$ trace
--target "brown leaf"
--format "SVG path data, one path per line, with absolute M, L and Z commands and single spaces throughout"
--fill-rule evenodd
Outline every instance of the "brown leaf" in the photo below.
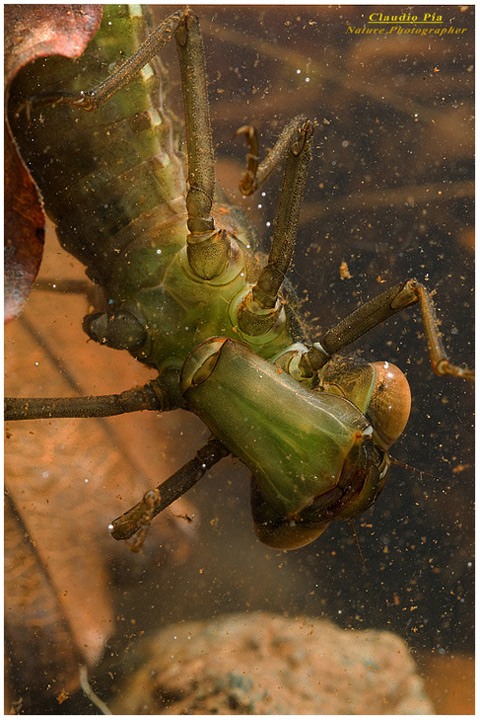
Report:
M 4 133 L 5 141 L 4 179 L 5 187 L 5 215 L 4 220 L 5 242 L 5 305 L 4 310 L 6 323 L 19 314 L 40 266 L 43 252 L 45 219 L 38 190 L 17 152 L 8 124 L 5 123 Z
M 40 673 L 46 684 L 56 677 L 66 692 L 75 689 L 81 656 L 70 642 L 70 632 L 67 621 L 57 600 L 57 595 L 38 555 L 34 542 L 22 522 L 9 496 L 7 494 L 5 512 L 5 556 L 7 560 L 5 590 L 5 611 L 8 622 L 6 637 L 9 648 L 8 655 L 13 658 L 13 675 L 18 672 L 16 664 L 21 661 L 23 676 L 35 678 Z M 62 677 L 58 677 L 58 657 L 62 658 Z M 29 647 L 29 653 L 20 653 L 21 657 L 17 660 L 18 654 L 17 649 Z M 42 668 L 38 662 L 38 657 L 42 657 Z M 44 652 L 48 646 L 49 652 Z
M 5 320 L 9 321 L 19 314 L 40 266 L 43 251 L 45 218 L 39 191 L 29 174 L 18 152 L 7 118 L 5 118 L 5 227 Z M 99 27 L 102 11 L 100 5 L 5 5 L 5 108 L 8 104 L 9 87 L 17 72 L 28 63 L 36 59 L 56 54 L 73 58 L 80 55 Z
M 146 544 L 144 557 L 133 556 L 124 544 L 113 541 L 107 528 L 110 521 L 139 500 L 144 492 L 172 473 L 180 463 L 174 453 L 165 454 L 171 437 L 163 431 L 164 424 L 152 413 L 140 413 L 109 420 L 41 420 L 9 424 L 5 451 L 10 515 L 7 522 L 6 601 L 7 640 L 26 685 L 59 694 L 78 687 L 78 662 L 97 663 L 114 628 L 113 602 L 115 589 L 106 563 L 119 562 L 143 569 L 164 563 L 167 556 L 176 563 L 184 559 L 188 551 L 187 537 L 195 534 L 195 526 L 178 519 L 177 515 L 193 513 L 191 507 L 182 500 L 153 524 Z M 23 316 L 6 329 L 7 394 L 22 396 L 96 394 L 117 391 L 145 382 L 153 374 L 125 353 L 116 352 L 86 341 L 80 329 L 81 318 L 88 309 L 84 296 L 34 292 Z M 61 269 L 68 278 L 79 279 L 80 265 L 52 242 L 45 268 L 57 280 Z M 173 420 L 173 429 L 183 419 Z
M 102 15 L 102 5 L 34 5 L 6 4 L 5 9 L 5 79 L 8 84 L 21 67 L 34 60 L 56 54 L 71 58 L 78 57 L 82 52 L 99 27 Z

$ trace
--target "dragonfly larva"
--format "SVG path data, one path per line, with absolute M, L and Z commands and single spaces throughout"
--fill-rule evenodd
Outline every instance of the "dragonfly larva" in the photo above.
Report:
M 258 190 L 278 166 L 286 166 L 268 261 L 260 265 L 253 255 L 255 240 L 247 225 L 215 186 L 213 141 L 210 126 L 201 31 L 194 11 L 181 9 L 166 18 L 145 41 L 145 23 L 136 6 L 105 6 L 103 25 L 78 63 L 54 58 L 27 72 L 15 89 L 17 136 L 24 158 L 40 188 L 63 247 L 85 264 L 88 277 L 104 290 L 104 307 L 86 316 L 83 329 L 92 339 L 130 354 L 158 371 L 158 377 L 140 389 L 98 398 L 7 400 L 7 419 L 104 416 L 147 409 L 161 412 L 185 406 L 204 420 L 214 436 L 195 458 L 111 526 L 117 540 L 137 533 L 140 546 L 151 518 L 200 479 L 207 469 L 230 452 L 240 458 L 252 472 L 252 508 L 257 536 L 267 544 L 284 549 L 299 547 L 317 538 L 334 519 L 351 519 L 372 504 L 384 486 L 391 462 L 389 448 L 405 428 L 410 408 L 410 391 L 404 375 L 390 362 L 369 363 L 342 355 L 354 341 L 391 316 L 419 303 L 434 371 L 471 381 L 474 372 L 449 363 L 439 334 L 430 294 L 419 281 L 405 279 L 354 309 L 341 322 L 314 332 L 315 343 L 307 337 L 297 311 L 291 309 L 281 286 L 294 254 L 296 232 L 316 134 L 315 121 L 301 114 L 287 122 L 264 160 L 255 129 L 248 124 L 240 128 L 248 143 L 247 167 L 241 183 L 244 195 Z M 166 75 L 160 60 L 162 48 L 168 41 L 177 44 L 185 112 L 186 162 L 180 151 L 180 127 L 165 100 Z

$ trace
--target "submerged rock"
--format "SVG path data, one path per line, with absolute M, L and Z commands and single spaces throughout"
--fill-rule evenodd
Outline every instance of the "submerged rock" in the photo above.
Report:
M 392 633 L 374 630 L 358 631 L 340 629 L 331 622 L 306 618 L 286 618 L 260 612 L 223 616 L 213 621 L 182 623 L 168 626 L 152 638 L 139 643 L 136 654 L 141 663 L 111 707 L 115 714 L 331 714 L 432 714 L 433 710 L 405 643 Z

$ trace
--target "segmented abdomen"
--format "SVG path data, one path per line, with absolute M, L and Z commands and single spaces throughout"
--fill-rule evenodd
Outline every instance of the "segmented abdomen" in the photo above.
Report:
M 132 254 L 132 244 L 146 256 L 173 245 L 178 249 L 185 242 L 185 218 L 183 161 L 179 158 L 179 135 L 175 121 L 164 105 L 165 74 L 157 58 L 95 112 L 87 112 L 66 106 L 52 106 L 36 111 L 28 128 L 18 133 L 22 154 L 42 192 L 47 213 L 55 222 L 61 243 L 68 251 L 87 265 L 88 273 L 115 296 L 129 289 L 118 287 L 120 278 L 116 279 L 116 267 L 125 263 L 125 257 Z M 73 61 L 61 58 L 50 58 L 32 64 L 22 81 L 22 93 L 26 97 L 48 92 L 88 90 L 109 75 L 116 64 L 132 54 L 145 37 L 145 23 L 138 6 L 116 6 L 105 6 L 101 28 L 79 60 Z M 121 283 L 125 282 L 125 271 L 120 271 Z M 17 121 L 25 123 L 25 116 Z

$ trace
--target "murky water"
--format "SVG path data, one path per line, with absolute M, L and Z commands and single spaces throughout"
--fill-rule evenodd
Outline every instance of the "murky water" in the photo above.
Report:
M 197 6 L 205 39 L 219 177 L 234 201 L 248 208 L 266 248 L 281 182 L 278 172 L 252 200 L 242 200 L 235 188 L 243 166 L 244 147 L 231 139 L 236 128 L 248 122 L 257 125 L 264 150 L 293 115 L 301 112 L 316 121 L 315 148 L 291 278 L 314 339 L 363 301 L 412 276 L 436 290 L 435 301 L 452 361 L 473 366 L 473 7 L 439 6 L 436 24 L 374 24 L 368 19 L 382 7 L 247 6 L 226 8 Z M 231 612 L 264 610 L 290 616 L 303 615 L 334 620 L 340 627 L 386 629 L 400 634 L 423 663 L 431 656 L 473 653 L 473 386 L 459 380 L 438 378 L 432 373 L 417 308 L 403 312 L 357 342 L 352 350 L 371 360 L 391 360 L 406 372 L 412 391 L 412 414 L 406 430 L 391 452 L 397 458 L 437 478 L 393 467 L 382 497 L 355 524 L 365 563 L 363 567 L 347 523 L 335 523 L 312 545 L 287 553 L 263 547 L 255 538 L 250 517 L 248 472 L 238 461 L 224 460 L 187 497 L 200 521 L 189 535 L 189 558 L 134 571 L 136 558 L 128 559 L 129 571 L 117 571 L 112 589 L 118 625 L 110 647 L 120 664 L 126 646 L 136 636 L 172 622 L 212 618 Z M 208 435 L 200 422 L 181 411 L 158 421 L 158 437 L 171 439 L 166 451 L 173 467 L 187 461 Z M 171 71 L 170 96 L 180 115 L 175 51 L 167 47 L 164 54 Z M 406 32 L 425 27 L 448 30 L 443 34 Z M 98 671 L 97 680 L 108 695 L 108 679 Z M 132 442 L 142 444 L 131 416 Z M 151 467 L 151 486 L 160 482 L 157 468 Z M 356 32 L 385 26 L 384 34 Z M 153 9 L 158 18 L 172 8 L 165 6 Z M 341 277 L 341 263 L 347 263 L 350 278 Z M 387 7 L 391 15 L 400 15 L 401 8 Z M 174 438 L 180 427 L 183 435 L 178 445 Z M 424 9 L 415 5 L 415 14 L 423 17 Z

